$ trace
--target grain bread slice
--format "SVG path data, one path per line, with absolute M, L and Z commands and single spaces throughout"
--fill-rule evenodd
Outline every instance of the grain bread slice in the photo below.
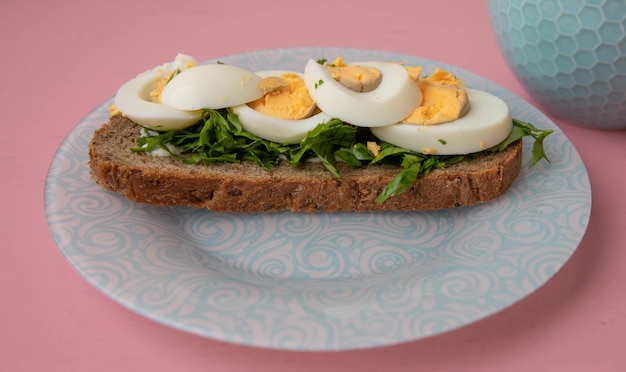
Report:
M 518 140 L 502 152 L 486 154 L 472 161 L 458 163 L 443 169 L 436 169 L 426 176 L 421 176 L 406 193 L 390 198 L 380 205 L 375 202 L 376 197 L 398 172 L 400 168 L 384 165 L 371 165 L 361 168 L 355 168 L 343 163 L 337 164 L 344 182 L 337 181 L 319 162 L 306 162 L 294 168 L 284 161 L 269 170 L 248 162 L 208 166 L 184 164 L 175 159 L 130 151 L 140 131 L 140 126 L 118 114 L 95 132 L 89 146 L 89 164 L 93 179 L 103 188 L 120 194 L 132 201 L 162 206 L 183 206 L 205 208 L 214 211 L 243 212 L 268 212 L 286 210 L 297 212 L 375 211 L 388 210 L 402 211 L 415 210 L 432 210 L 465 206 L 490 201 L 504 194 L 518 176 L 521 166 L 522 142 Z

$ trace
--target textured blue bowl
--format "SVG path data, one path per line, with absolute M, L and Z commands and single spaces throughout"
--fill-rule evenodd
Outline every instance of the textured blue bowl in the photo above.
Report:
M 560 119 L 582 126 L 600 129 L 626 129 L 626 0 L 487 0 L 491 23 L 499 46 L 508 64 L 530 95 L 549 113 Z

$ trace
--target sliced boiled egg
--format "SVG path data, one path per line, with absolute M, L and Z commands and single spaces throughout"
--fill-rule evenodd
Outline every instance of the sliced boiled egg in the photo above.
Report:
M 262 88 L 268 82 L 264 95 L 255 101 L 238 105 L 230 108 L 233 113 L 237 114 L 243 129 L 264 139 L 278 143 L 293 144 L 300 142 L 305 136 L 319 124 L 332 120 L 331 116 L 323 112 L 315 113 L 316 105 L 310 96 L 301 73 L 278 70 L 269 70 L 255 73 L 262 79 Z
M 384 127 L 372 128 L 372 132 L 377 138 L 400 147 L 427 154 L 454 155 L 467 154 L 482 151 L 498 144 L 504 140 L 512 130 L 512 118 L 507 105 L 503 100 L 487 92 L 466 88 L 469 104 L 469 109 L 465 115 L 455 120 L 441 124 L 427 125 L 400 123 Z
M 435 72 L 427 77 L 414 79 L 422 92 L 423 99 L 421 105 L 417 107 L 409 116 L 402 120 L 403 123 L 430 125 L 442 124 L 446 122 L 455 120 L 465 115 L 469 107 L 469 102 L 463 81 L 450 73 L 440 68 L 436 68 Z M 415 71 L 409 75 L 414 76 Z
M 255 100 L 262 96 L 262 92 L 258 85 L 261 78 L 257 75 L 240 67 L 223 64 L 206 64 L 185 70 L 173 77 L 164 88 L 161 94 L 161 102 L 176 109 L 192 111 L 205 108 L 212 109 L 219 109 L 237 105 Z
M 374 88 L 365 92 L 357 92 L 345 86 L 335 79 L 327 67 L 311 59 L 306 64 L 304 78 L 312 98 L 323 112 L 356 126 L 369 127 L 387 126 L 398 122 L 410 114 L 421 101 L 421 92 L 402 65 L 396 63 L 376 62 L 363 62 L 351 64 L 379 70 L 382 76 L 380 83 Z
M 153 101 L 154 90 L 171 76 L 174 72 L 194 66 L 197 62 L 191 57 L 179 54 L 173 62 L 167 63 L 139 74 L 134 78 L 122 85 L 118 90 L 114 99 L 114 108 L 135 122 L 145 127 L 156 130 L 173 130 L 185 128 L 199 121 L 202 115 L 202 111 L 182 111 Z

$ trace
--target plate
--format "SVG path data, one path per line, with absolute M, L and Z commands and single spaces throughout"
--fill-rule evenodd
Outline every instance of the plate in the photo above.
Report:
M 467 86 L 492 92 L 507 101 L 515 117 L 555 131 L 545 142 L 550 164 L 542 161 L 530 170 L 525 167 L 506 195 L 492 202 L 470 207 L 430 212 L 298 214 L 287 213 L 249 214 L 215 213 L 200 209 L 173 207 L 157 207 L 133 203 L 96 185 L 89 176 L 87 145 L 95 129 L 108 120 L 109 99 L 84 118 L 62 142 L 52 161 L 45 185 L 45 211 L 49 229 L 62 254 L 84 279 L 113 300 L 146 317 L 176 329 L 226 342 L 276 349 L 299 350 L 347 350 L 388 345 L 424 338 L 465 326 L 511 306 L 541 286 L 564 265 L 576 249 L 586 229 L 590 215 L 591 199 L 589 177 L 577 151 L 558 127 L 530 104 L 494 83 L 454 66 L 414 56 L 368 50 L 337 48 L 296 48 L 250 52 L 214 59 L 253 70 L 281 69 L 302 70 L 307 59 L 343 57 L 348 61 L 365 60 L 399 61 L 425 67 L 425 72 L 439 65 L 465 80 Z M 523 152 L 523 164 L 530 163 L 529 142 Z

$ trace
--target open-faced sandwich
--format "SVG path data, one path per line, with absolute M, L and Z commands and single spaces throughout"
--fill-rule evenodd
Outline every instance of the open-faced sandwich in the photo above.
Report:
M 505 102 L 490 93 L 465 87 L 462 80 L 439 68 L 427 73 L 418 66 L 407 66 L 395 61 L 344 62 L 340 57 L 333 61 L 309 60 L 301 71 L 248 71 L 239 67 L 220 63 L 200 64 L 191 57 L 179 54 L 174 61 L 141 73 L 120 87 L 115 97 L 109 121 L 96 131 L 89 145 L 91 175 L 100 186 L 120 194 L 132 201 L 157 205 L 201 207 L 214 211 L 261 212 L 288 210 L 295 212 L 375 211 L 390 210 L 430 210 L 466 206 L 493 200 L 506 192 L 521 171 L 522 138 L 528 136 L 534 139 L 530 166 L 544 158 L 543 139 L 552 132 L 513 119 Z

